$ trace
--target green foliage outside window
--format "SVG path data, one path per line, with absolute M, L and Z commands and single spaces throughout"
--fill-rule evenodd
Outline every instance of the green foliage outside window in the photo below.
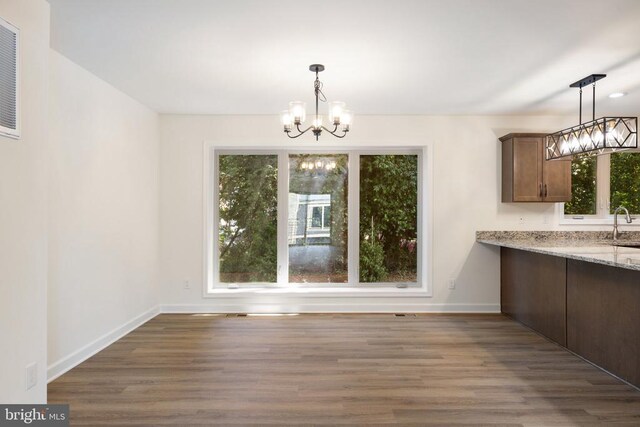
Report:
M 385 264 L 385 255 L 383 245 L 377 240 L 368 239 L 370 240 L 362 240 L 360 244 L 360 281 L 364 283 L 379 282 L 386 281 L 388 273 Z
M 219 234 L 220 282 L 277 282 L 277 155 L 220 155 L 219 160 L 219 215 L 220 219 Z
M 564 211 L 566 215 L 596 215 L 596 172 L 597 156 L 592 156 L 584 155 L 574 157 L 571 167 L 572 179 L 572 200 L 564 204 Z
M 640 153 L 628 152 L 616 153 L 611 155 L 610 193 L 611 195 L 610 212 L 612 213 L 619 206 L 624 206 L 632 213 L 636 214 L 640 213 Z
M 362 155 L 360 162 L 360 282 L 396 281 L 401 282 L 415 282 L 417 278 L 417 189 L 418 171 L 416 155 Z

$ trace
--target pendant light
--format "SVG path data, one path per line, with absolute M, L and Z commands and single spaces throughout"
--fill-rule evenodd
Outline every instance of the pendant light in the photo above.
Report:
M 305 122 L 306 118 L 305 103 L 298 101 L 290 102 L 289 109 L 284 111 L 281 116 L 284 131 L 289 138 L 297 138 L 311 130 L 317 141 L 324 130 L 337 138 L 344 138 L 349 131 L 352 123 L 353 117 L 352 113 L 346 109 L 346 103 L 338 101 L 329 102 L 329 112 L 328 116 L 329 122 L 329 126 L 333 126 L 333 129 L 328 128 L 323 125 L 323 118 L 319 113 L 319 102 L 328 102 L 322 90 L 323 85 L 318 76 L 325 68 L 323 64 L 313 64 L 308 67 L 310 71 L 315 72 L 316 76 L 314 83 L 315 105 L 315 114 L 311 125 L 303 130 L 299 127 Z M 292 134 L 295 127 L 296 134 Z
M 570 87 L 578 87 L 580 92 L 579 124 L 546 136 L 546 160 L 552 160 L 571 157 L 578 154 L 586 154 L 599 155 L 628 150 L 637 148 L 637 117 L 602 117 L 595 120 L 595 94 L 596 82 L 607 76 L 603 74 L 593 74 L 571 84 Z M 592 121 L 582 123 L 582 88 L 590 84 L 593 88 L 592 113 Z

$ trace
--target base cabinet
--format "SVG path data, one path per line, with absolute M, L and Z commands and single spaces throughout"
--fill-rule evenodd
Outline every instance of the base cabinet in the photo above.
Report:
M 566 347 L 566 259 L 547 255 L 507 248 L 502 247 L 501 252 L 501 302 L 502 312 L 560 344 Z
M 631 270 L 584 262 L 568 260 L 567 277 L 567 346 L 570 350 L 619 377 L 635 385 L 640 385 L 640 271 Z
M 614 267 L 502 247 L 501 252 L 501 308 L 502 312 L 604 369 L 640 388 L 640 271 Z

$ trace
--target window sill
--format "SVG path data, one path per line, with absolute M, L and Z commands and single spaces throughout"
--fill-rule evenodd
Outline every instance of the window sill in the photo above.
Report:
M 576 226 L 584 225 L 595 226 L 611 226 L 612 228 L 614 222 L 613 218 L 591 218 L 586 216 L 582 219 L 578 219 L 563 217 L 559 220 L 558 225 Z M 632 216 L 634 222 L 630 224 L 626 223 L 623 217 L 619 217 L 618 224 L 621 227 L 636 227 L 640 226 L 640 216 Z
M 374 288 L 370 287 L 362 288 L 349 287 L 335 288 L 310 287 L 290 288 L 215 288 L 206 290 L 204 294 L 204 298 L 224 297 L 237 298 L 241 297 L 262 296 L 295 297 L 322 297 L 326 298 L 337 297 L 422 297 L 430 297 L 433 295 L 424 288 L 415 286 L 404 288 Z

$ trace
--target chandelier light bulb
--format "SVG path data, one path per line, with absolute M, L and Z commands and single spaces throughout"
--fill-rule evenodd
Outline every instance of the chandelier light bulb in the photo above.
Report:
M 322 128 L 323 120 L 322 116 L 318 116 L 314 118 L 313 123 L 313 128 L 317 130 L 321 129 Z
M 346 103 L 339 101 L 329 102 L 329 119 L 331 124 L 338 125 L 341 123 L 341 117 L 346 108 Z
M 299 101 L 294 101 L 289 103 L 289 111 L 295 125 L 303 123 L 306 119 L 306 103 Z
M 590 139 L 588 135 L 584 134 L 581 138 L 581 145 L 580 143 L 581 148 L 585 149 L 589 147 L 590 147 Z
M 291 115 L 289 110 L 284 110 L 281 114 L 281 121 L 285 129 L 291 130 L 293 123 L 293 119 Z
M 596 145 L 600 145 L 603 141 L 604 137 L 603 133 L 599 130 L 597 130 L 592 138 Z M 607 139 L 609 139 L 609 136 L 607 136 Z
M 344 129 L 348 131 L 353 121 L 353 113 L 349 110 L 343 110 L 340 120 L 344 128 Z

